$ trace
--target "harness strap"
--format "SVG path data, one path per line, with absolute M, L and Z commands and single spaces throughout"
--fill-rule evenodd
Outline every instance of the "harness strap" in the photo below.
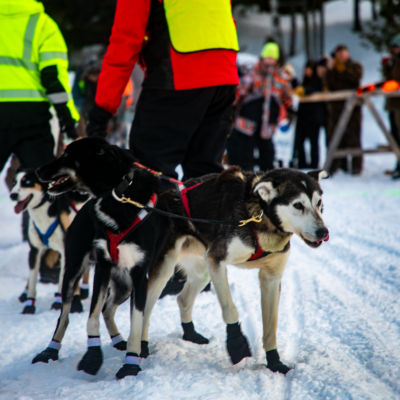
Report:
M 181 198 L 183 204 L 187 214 L 190 219 L 191 217 L 191 216 L 188 198 L 187 197 L 187 192 L 202 184 L 203 182 L 202 182 L 188 188 L 186 188 L 183 184 L 179 185 L 178 186 L 179 191 Z
M 50 237 L 51 237 L 58 226 L 59 225 L 59 221 L 57 218 L 50 226 L 46 232 L 46 233 L 43 234 L 36 225 L 34 221 L 33 224 L 42 242 L 45 246 L 48 246 Z
M 74 202 L 72 202 L 69 200 L 68 200 L 71 207 L 77 214 L 79 211 L 73 203 Z
M 272 253 L 270 252 L 265 252 L 261 247 L 259 243 L 258 236 L 253 226 L 251 226 L 251 231 L 253 238 L 254 241 L 255 253 L 246 261 L 250 261 L 257 260 L 264 257 Z
M 115 264 L 118 264 L 119 252 L 118 247 L 123 240 L 134 230 L 138 227 L 138 225 L 146 219 L 150 215 L 151 211 L 147 211 L 146 209 L 142 209 L 136 217 L 132 225 L 122 232 L 118 234 L 116 234 L 108 230 L 106 230 L 107 235 L 109 239 L 109 249 L 111 258 Z M 154 207 L 157 201 L 157 196 L 154 192 L 149 202 L 147 203 L 147 207 L 152 208 Z

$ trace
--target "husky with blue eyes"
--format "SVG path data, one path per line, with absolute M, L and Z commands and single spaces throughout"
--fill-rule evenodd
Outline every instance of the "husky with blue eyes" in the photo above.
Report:
M 34 314 L 36 310 L 36 287 L 40 264 L 42 257 L 48 248 L 59 252 L 61 268 L 58 286 L 58 290 L 55 294 L 55 300 L 51 308 L 57 310 L 61 308 L 61 291 L 65 259 L 65 238 L 66 232 L 77 212 L 86 200 L 87 196 L 74 195 L 58 197 L 54 200 L 47 194 L 48 184 L 41 183 L 32 169 L 20 169 L 15 178 L 10 195 L 11 200 L 16 202 L 14 210 L 17 215 L 27 210 L 29 217 L 28 238 L 30 246 L 30 250 L 28 259 L 30 271 L 27 287 L 19 299 L 26 304 L 21 314 Z M 70 312 L 82 312 L 82 305 L 78 289 L 74 299 L 74 304 Z

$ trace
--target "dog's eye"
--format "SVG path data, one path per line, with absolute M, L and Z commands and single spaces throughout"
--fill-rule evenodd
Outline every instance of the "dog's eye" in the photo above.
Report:
M 28 180 L 26 180 L 25 183 L 29 185 L 31 182 Z
M 96 155 L 101 155 L 105 154 L 105 153 L 104 149 L 99 149 L 96 153 Z
M 15 186 L 17 182 L 15 178 L 12 183 L 13 186 Z
M 303 210 L 304 208 L 303 204 L 299 202 L 298 202 L 294 204 L 293 203 L 294 208 L 298 209 L 299 210 Z

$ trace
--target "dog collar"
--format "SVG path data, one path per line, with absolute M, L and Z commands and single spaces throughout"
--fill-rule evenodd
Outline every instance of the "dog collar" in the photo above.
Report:
M 130 172 L 123 177 L 121 181 L 113 190 L 113 191 L 118 197 L 122 197 L 124 193 L 129 186 L 132 182 L 134 174 L 134 172 L 132 169 Z

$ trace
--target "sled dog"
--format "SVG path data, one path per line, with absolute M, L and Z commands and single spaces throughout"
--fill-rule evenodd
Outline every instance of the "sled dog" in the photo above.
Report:
M 86 200 L 85 196 L 79 196 L 71 194 L 60 196 L 52 200 L 47 193 L 48 184 L 41 183 L 32 169 L 21 169 L 16 175 L 10 195 L 11 200 L 16 201 L 14 211 L 18 214 L 27 211 L 29 215 L 28 238 L 30 249 L 28 260 L 30 271 L 28 283 L 24 292 L 20 297 L 20 302 L 26 302 L 22 314 L 34 314 L 36 309 L 36 285 L 41 259 L 47 249 L 51 249 L 60 253 L 60 261 L 61 267 L 57 293 L 55 293 L 55 301 L 52 305 L 51 309 L 61 309 L 61 291 L 65 257 L 64 247 L 66 231 L 79 209 Z M 78 292 L 74 297 L 73 306 L 70 312 L 79 312 L 83 310 Z
M 289 368 L 280 361 L 276 343 L 276 336 L 280 283 L 290 251 L 290 238 L 297 233 L 309 247 L 316 248 L 329 239 L 329 233 L 322 219 L 322 191 L 319 184 L 320 179 L 329 177 L 325 171 L 313 171 L 306 174 L 296 170 L 282 169 L 260 174 L 242 172 L 239 167 L 232 167 L 219 174 L 214 174 L 180 183 L 179 188 L 158 193 L 158 177 L 148 170 L 139 166 L 129 152 L 110 145 L 101 139 L 83 139 L 68 146 L 62 158 L 36 171 L 40 179 L 47 182 L 55 181 L 49 191 L 53 196 L 71 190 L 87 191 L 93 198 L 84 206 L 71 226 L 67 236 L 66 253 L 66 269 L 62 294 L 63 306 L 54 336 L 48 348 L 33 359 L 32 363 L 58 359 L 58 353 L 68 322 L 68 313 L 75 285 L 85 269 L 85 261 L 94 250 L 97 259 L 91 308 L 88 324 L 88 350 L 77 368 L 91 374 L 96 374 L 102 364 L 102 358 L 98 319 L 101 311 L 112 339 L 123 349 L 122 338 L 114 322 L 116 308 L 131 295 L 131 329 L 127 344 L 127 354 L 124 365 L 117 373 L 117 379 L 140 372 L 140 358 L 148 355 L 148 329 L 151 310 L 177 265 L 181 266 L 188 278 L 183 290 L 178 297 L 182 324 L 186 338 L 196 343 L 208 342 L 193 329 L 192 312 L 195 298 L 211 278 L 221 306 L 223 319 L 227 325 L 227 349 L 233 364 L 251 355 L 247 341 L 240 328 L 238 313 L 231 296 L 226 271 L 228 264 L 244 268 L 258 268 L 262 295 L 263 341 L 269 369 L 286 374 Z M 155 210 L 197 220 L 189 221 L 162 215 Z M 217 221 L 218 223 L 199 222 L 198 220 Z

